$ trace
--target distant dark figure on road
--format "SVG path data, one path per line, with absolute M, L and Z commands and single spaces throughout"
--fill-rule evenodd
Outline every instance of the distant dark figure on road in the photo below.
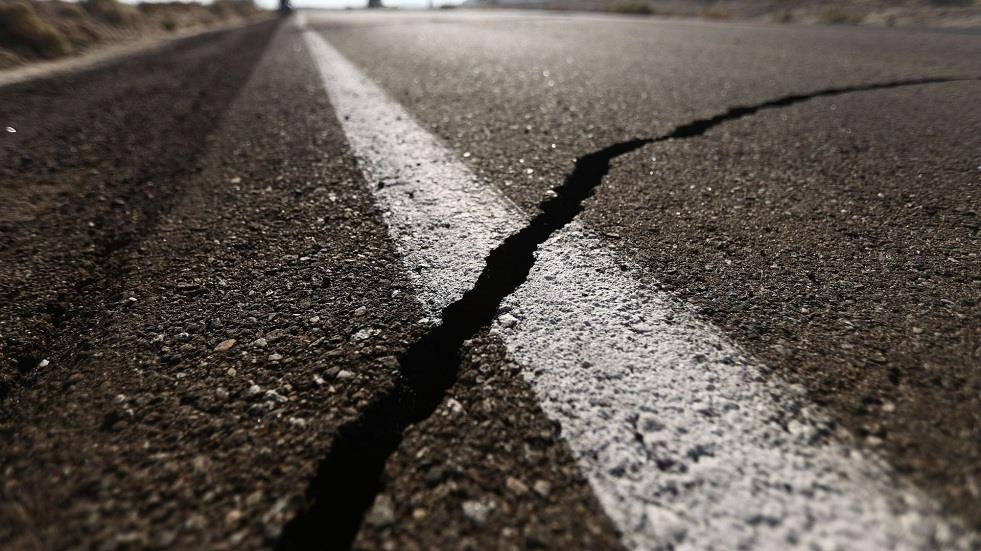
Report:
M 281 15 L 286 15 L 291 13 L 293 9 L 290 3 L 290 0 L 279 0 L 279 6 L 278 10 Z
M 367 7 L 368 8 L 380 8 L 384 7 L 381 0 L 368 0 Z

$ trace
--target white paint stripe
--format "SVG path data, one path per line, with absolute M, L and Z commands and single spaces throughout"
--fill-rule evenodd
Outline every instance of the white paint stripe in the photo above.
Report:
M 498 193 L 492 193 L 448 150 L 426 131 L 318 35 L 308 30 L 305 36 L 320 69 L 332 103 L 368 182 L 377 187 L 373 191 L 387 214 L 387 221 L 393 234 L 401 236 L 402 252 L 420 298 L 436 314 L 472 287 L 480 273 L 487 252 L 524 224 Z
M 598 238 L 575 226 L 560 232 L 542 247 L 528 281 L 507 299 L 508 322 L 495 324 L 515 361 L 531 367 L 527 375 L 549 416 L 560 421 L 566 436 L 604 507 L 619 524 L 631 548 L 648 548 L 664 541 L 695 549 L 803 547 L 857 549 L 932 548 L 934 535 L 949 543 L 954 534 L 935 512 L 937 508 L 915 490 L 897 491 L 885 465 L 842 444 L 842 434 L 818 443 L 819 434 L 831 432 L 824 416 L 805 405 L 801 392 L 787 385 L 767 381 L 753 360 L 665 293 L 650 287 L 651 278 L 616 258 Z
M 969 547 L 978 541 L 940 518 L 933 503 L 913 488 L 899 489 L 883 463 L 844 445 L 845 436 L 818 438 L 827 425 L 824 416 L 803 406 L 797 390 L 765 379 L 752 359 L 666 294 L 650 286 L 651 277 L 617 259 L 601 240 L 573 222 L 541 247 L 529 279 L 507 302 L 494 327 L 524 371 L 548 415 L 559 422 L 583 472 L 630 548 L 643 549 L 675 545 L 684 548 L 890 548 Z M 355 155 L 361 160 L 368 182 L 399 182 L 374 191 L 378 202 L 386 211 L 390 232 L 415 275 L 421 297 L 434 313 L 457 298 L 475 281 L 488 251 L 522 223 L 524 216 L 489 186 L 482 185 L 452 154 L 319 35 L 309 31 L 304 35 Z

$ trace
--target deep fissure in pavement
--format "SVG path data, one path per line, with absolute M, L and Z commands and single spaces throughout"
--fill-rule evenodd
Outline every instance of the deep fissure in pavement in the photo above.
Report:
M 937 77 L 930 78 L 899 80 L 887 82 L 843 87 L 834 87 L 809 93 L 789 95 L 750 106 L 736 106 L 709 118 L 699 119 L 675 128 L 672 132 L 652 141 L 662 141 L 668 139 L 681 139 L 699 136 L 703 134 L 708 130 L 725 122 L 736 120 L 756 113 L 763 110 L 786 107 L 809 100 L 840 95 L 857 92 L 881 90 L 910 86 L 950 82 L 981 80 L 977 78 L 961 77 Z
M 463 342 L 491 324 L 501 302 L 524 282 L 534 263 L 533 255 L 538 246 L 573 219 L 581 211 L 583 201 L 591 195 L 609 169 L 611 159 L 647 144 L 650 140 L 635 140 L 612 146 L 581 158 L 563 185 L 555 189 L 556 195 L 542 203 L 540 213 L 523 229 L 509 237 L 487 257 L 486 264 L 474 287 L 444 310 L 441 324 L 414 343 L 400 359 L 400 376 L 393 389 L 371 405 L 359 419 L 341 428 L 328 456 L 320 465 L 308 493 L 311 506 L 285 527 L 278 548 L 283 549 L 338 549 L 350 546 L 365 513 L 380 489 L 380 478 L 387 460 L 398 447 L 406 428 L 429 417 L 443 400 L 445 393 L 456 380 Z
M 325 459 L 319 464 L 317 473 L 307 490 L 308 505 L 285 526 L 277 545 L 280 550 L 349 548 L 361 525 L 366 512 L 382 488 L 381 477 L 388 459 L 400 446 L 406 428 L 430 417 L 442 402 L 448 389 L 456 382 L 463 343 L 491 324 L 502 301 L 524 282 L 534 264 L 534 253 L 539 246 L 574 219 L 608 172 L 613 159 L 652 143 L 699 136 L 717 125 L 744 117 L 765 109 L 784 107 L 811 99 L 855 92 L 970 79 L 956 78 L 932 78 L 828 89 L 808 94 L 790 95 L 751 106 L 733 107 L 718 115 L 684 124 L 657 138 L 636 139 L 615 144 L 579 158 L 572 172 L 540 206 L 540 212 L 522 229 L 509 237 L 488 255 L 485 266 L 473 288 L 443 311 L 441 323 L 414 343 L 399 360 L 399 376 L 393 388 L 370 405 L 360 418 L 341 427 Z

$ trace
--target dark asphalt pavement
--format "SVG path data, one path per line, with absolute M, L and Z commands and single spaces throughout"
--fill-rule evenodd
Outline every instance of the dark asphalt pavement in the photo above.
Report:
M 981 256 L 978 240 L 981 174 L 981 83 L 976 80 L 851 93 L 764 112 L 716 128 L 697 138 L 652 144 L 619 160 L 582 218 L 642 262 L 671 291 L 679 294 L 788 381 L 806 386 L 814 401 L 828 407 L 845 427 L 888 456 L 894 465 L 981 527 L 981 460 Z M 936 77 L 981 78 L 981 39 L 975 35 L 614 18 L 497 15 L 480 17 L 465 14 L 458 19 L 423 16 L 351 17 L 312 19 L 334 44 L 468 161 L 482 177 L 529 210 L 570 171 L 575 158 L 629 139 L 658 137 L 691 121 L 779 98 L 827 89 Z
M 0 139 L 0 546 L 17 549 L 270 548 L 305 505 L 319 466 L 340 430 L 397 381 L 397 358 L 431 327 L 369 191 L 297 29 L 279 21 L 180 40 L 158 52 L 122 59 L 84 71 L 0 88 Z M 579 217 L 618 253 L 644 267 L 653 279 L 768 367 L 767 376 L 798 386 L 861 446 L 885 459 L 903 481 L 923 490 L 953 519 L 981 532 L 981 81 L 981 36 L 975 34 L 743 24 L 642 18 L 462 11 L 442 13 L 309 12 L 306 20 L 479 175 L 530 214 L 582 156 L 633 139 L 655 139 L 730 110 L 835 88 L 893 86 L 803 99 L 642 147 L 617 159 Z M 381 489 L 353 541 L 362 548 L 612 548 L 620 537 L 578 469 L 557 425 L 546 417 L 497 336 L 484 332 L 470 342 L 445 405 L 408 431 L 384 468 Z M 903 85 L 932 77 L 957 81 Z

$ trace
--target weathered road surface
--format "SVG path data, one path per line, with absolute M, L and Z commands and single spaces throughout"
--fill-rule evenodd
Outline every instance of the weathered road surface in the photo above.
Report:
M 0 482 L 0 544 L 6 548 L 612 548 L 977 548 L 981 529 L 981 101 L 981 37 L 974 35 L 506 13 L 303 13 L 288 20 L 206 35 L 78 73 L 0 87 Z

